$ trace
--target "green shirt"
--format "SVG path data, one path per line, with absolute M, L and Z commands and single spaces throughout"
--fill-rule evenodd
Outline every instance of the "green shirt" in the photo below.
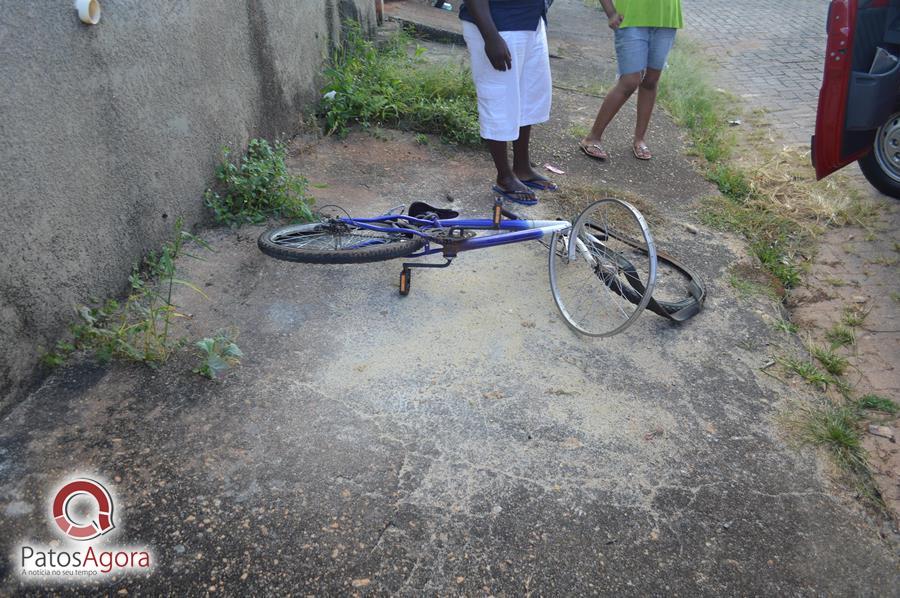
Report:
M 620 27 L 648 27 L 683 28 L 683 20 L 681 6 L 681 0 L 615 0 L 615 6 L 617 11 L 624 19 Z

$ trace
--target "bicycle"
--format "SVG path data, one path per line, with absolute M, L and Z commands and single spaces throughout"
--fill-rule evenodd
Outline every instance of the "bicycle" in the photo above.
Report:
M 645 308 L 675 321 L 684 321 L 699 312 L 705 298 L 705 289 L 689 270 L 667 255 L 661 258 L 690 279 L 689 298 L 676 302 L 655 301 L 652 296 L 657 277 L 658 253 L 648 226 L 642 214 L 632 205 L 619 199 L 607 198 L 595 201 L 582 211 L 573 222 L 562 220 L 528 220 L 504 209 L 502 198 L 496 198 L 491 218 L 472 219 L 460 218 L 457 211 L 433 207 L 423 202 L 414 202 L 404 215 L 402 208 L 395 208 L 380 216 L 355 219 L 345 212 L 343 216 L 323 216 L 316 222 L 284 226 L 263 231 L 258 240 L 259 250 L 274 258 L 295 262 L 318 264 L 347 264 L 368 263 L 400 258 L 413 259 L 442 253 L 445 263 L 403 262 L 398 290 L 403 297 L 410 293 L 413 268 L 447 268 L 460 253 L 538 239 L 549 248 L 549 269 L 551 293 L 563 318 L 572 329 L 587 336 L 606 337 L 621 332 L 631 325 Z

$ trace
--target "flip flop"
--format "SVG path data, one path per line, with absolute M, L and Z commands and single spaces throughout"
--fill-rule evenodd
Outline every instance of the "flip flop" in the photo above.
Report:
M 605 162 L 609 160 L 609 154 L 599 143 L 583 144 L 579 143 L 579 147 L 583 153 L 589 157 L 598 161 Z M 592 153 L 591 150 L 595 150 L 596 153 Z
M 527 206 L 532 206 L 537 204 L 538 200 L 532 191 L 511 191 L 505 190 L 496 185 L 492 187 L 493 191 L 502 197 L 512 202 Z
M 643 142 L 639 144 L 633 145 L 633 153 L 635 157 L 640 160 L 650 160 L 652 157 L 649 147 Z
M 545 191 L 549 191 L 553 192 L 559 189 L 558 185 L 557 185 L 548 179 L 541 177 L 537 178 L 526 180 L 520 179 L 523 184 L 530 188 Z

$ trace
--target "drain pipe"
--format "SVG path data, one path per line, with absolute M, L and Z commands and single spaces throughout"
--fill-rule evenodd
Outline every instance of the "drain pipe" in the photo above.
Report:
M 96 25 L 100 19 L 101 9 L 98 0 L 75 0 L 74 5 L 80 20 L 84 23 L 90 25 Z

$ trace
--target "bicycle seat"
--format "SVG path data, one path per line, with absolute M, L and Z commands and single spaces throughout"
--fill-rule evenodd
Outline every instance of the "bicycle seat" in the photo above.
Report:
M 457 211 L 446 209 L 436 208 L 424 202 L 416 201 L 411 204 L 408 209 L 408 215 L 415 218 L 420 218 L 427 219 L 428 214 L 433 214 L 439 219 L 451 219 L 456 218 L 460 215 Z

